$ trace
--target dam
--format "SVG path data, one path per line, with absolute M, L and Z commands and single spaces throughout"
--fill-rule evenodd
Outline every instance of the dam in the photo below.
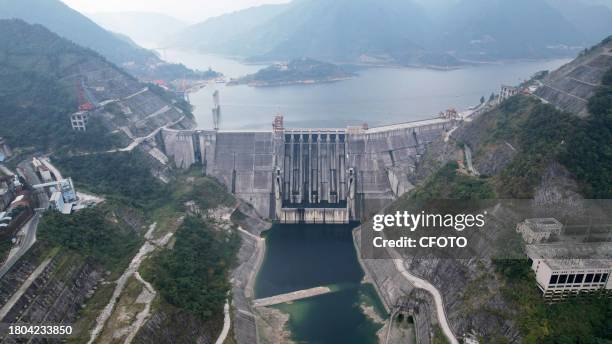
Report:
M 226 186 L 231 193 L 250 203 L 261 216 L 284 224 L 344 224 L 361 219 L 380 209 L 413 187 L 410 178 L 417 166 L 427 144 L 441 137 L 454 126 L 453 119 L 435 118 L 426 120 L 371 128 L 358 127 L 313 129 L 309 128 L 285 128 L 277 123 L 268 131 L 184 130 L 162 129 L 158 138 L 166 154 L 178 168 L 188 168 L 194 165 L 201 166 L 205 174 L 215 177 Z

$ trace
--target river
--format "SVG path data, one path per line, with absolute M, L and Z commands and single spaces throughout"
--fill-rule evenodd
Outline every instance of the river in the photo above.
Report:
M 381 319 L 385 319 L 387 315 L 372 285 L 362 283 L 364 274 L 359 264 L 353 244 L 351 230 L 357 225 L 276 225 L 266 233 L 266 255 L 257 279 L 255 293 L 257 298 L 268 297 L 293 291 L 322 286 L 328 286 L 332 293 L 277 306 L 282 311 L 290 315 L 288 324 L 293 340 L 299 343 L 339 343 L 372 344 L 377 342 L 376 332 L 383 326 L 364 315 L 361 309 L 362 305 L 373 307 L 374 311 Z
M 367 123 L 371 126 L 429 118 L 447 108 L 465 109 L 478 103 L 481 96 L 488 97 L 492 92 L 499 93 L 500 84 L 516 85 L 540 70 L 553 70 L 570 60 L 566 59 L 491 64 L 451 70 L 441 70 L 410 68 L 370 68 L 359 71 L 357 77 L 349 80 L 325 84 L 259 88 L 250 87 L 245 85 L 228 87 L 223 84 L 212 84 L 189 96 L 195 108 L 195 116 L 201 129 L 212 129 L 212 93 L 217 89 L 220 93 L 222 112 L 221 129 L 269 129 L 275 114 L 284 114 L 286 127 L 342 127 Z M 170 61 L 183 63 L 189 67 L 203 69 L 212 68 L 225 74 L 228 78 L 237 77 L 257 71 L 264 66 L 249 65 L 218 56 L 166 50 L 162 57 Z

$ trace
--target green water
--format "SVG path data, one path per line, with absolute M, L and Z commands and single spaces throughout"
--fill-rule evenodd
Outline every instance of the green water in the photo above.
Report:
M 352 241 L 351 231 L 354 225 L 275 225 L 266 235 L 266 257 L 258 275 L 255 292 L 257 298 L 267 297 L 288 292 L 322 286 L 330 287 L 331 293 L 275 307 L 290 315 L 288 326 L 292 333 L 292 339 L 300 343 L 377 343 L 376 333 L 383 325 L 375 323 L 363 314 L 359 305 L 363 303 L 374 307 L 379 316 L 386 318 L 384 309 L 371 285 L 361 283 L 364 274 L 360 267 Z

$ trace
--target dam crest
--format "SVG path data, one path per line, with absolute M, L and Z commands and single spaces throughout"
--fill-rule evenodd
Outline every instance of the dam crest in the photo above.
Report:
M 165 152 L 178 168 L 188 168 L 194 165 L 202 166 L 204 173 L 216 178 L 227 187 L 230 192 L 251 204 L 261 216 L 283 223 L 340 224 L 359 220 L 382 208 L 413 187 L 408 178 L 415 170 L 427 144 L 443 136 L 453 125 L 452 119 L 436 118 L 427 120 L 397 124 L 366 129 L 359 127 L 317 129 L 283 128 L 276 127 L 268 131 L 181 130 L 163 129 L 159 134 Z

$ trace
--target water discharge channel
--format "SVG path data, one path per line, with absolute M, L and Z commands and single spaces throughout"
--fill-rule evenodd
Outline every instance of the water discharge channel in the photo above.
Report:
M 258 276 L 254 296 L 261 298 L 322 286 L 330 288 L 333 292 L 289 303 L 281 304 L 274 307 L 289 315 L 287 326 L 294 341 L 301 343 L 377 343 L 376 332 L 384 325 L 364 314 L 363 308 L 367 307 L 374 311 L 377 318 L 385 319 L 387 315 L 371 284 L 362 283 L 364 274 L 359 264 L 352 240 L 351 232 L 356 223 L 344 225 L 276 225 L 266 233 L 266 255 Z

